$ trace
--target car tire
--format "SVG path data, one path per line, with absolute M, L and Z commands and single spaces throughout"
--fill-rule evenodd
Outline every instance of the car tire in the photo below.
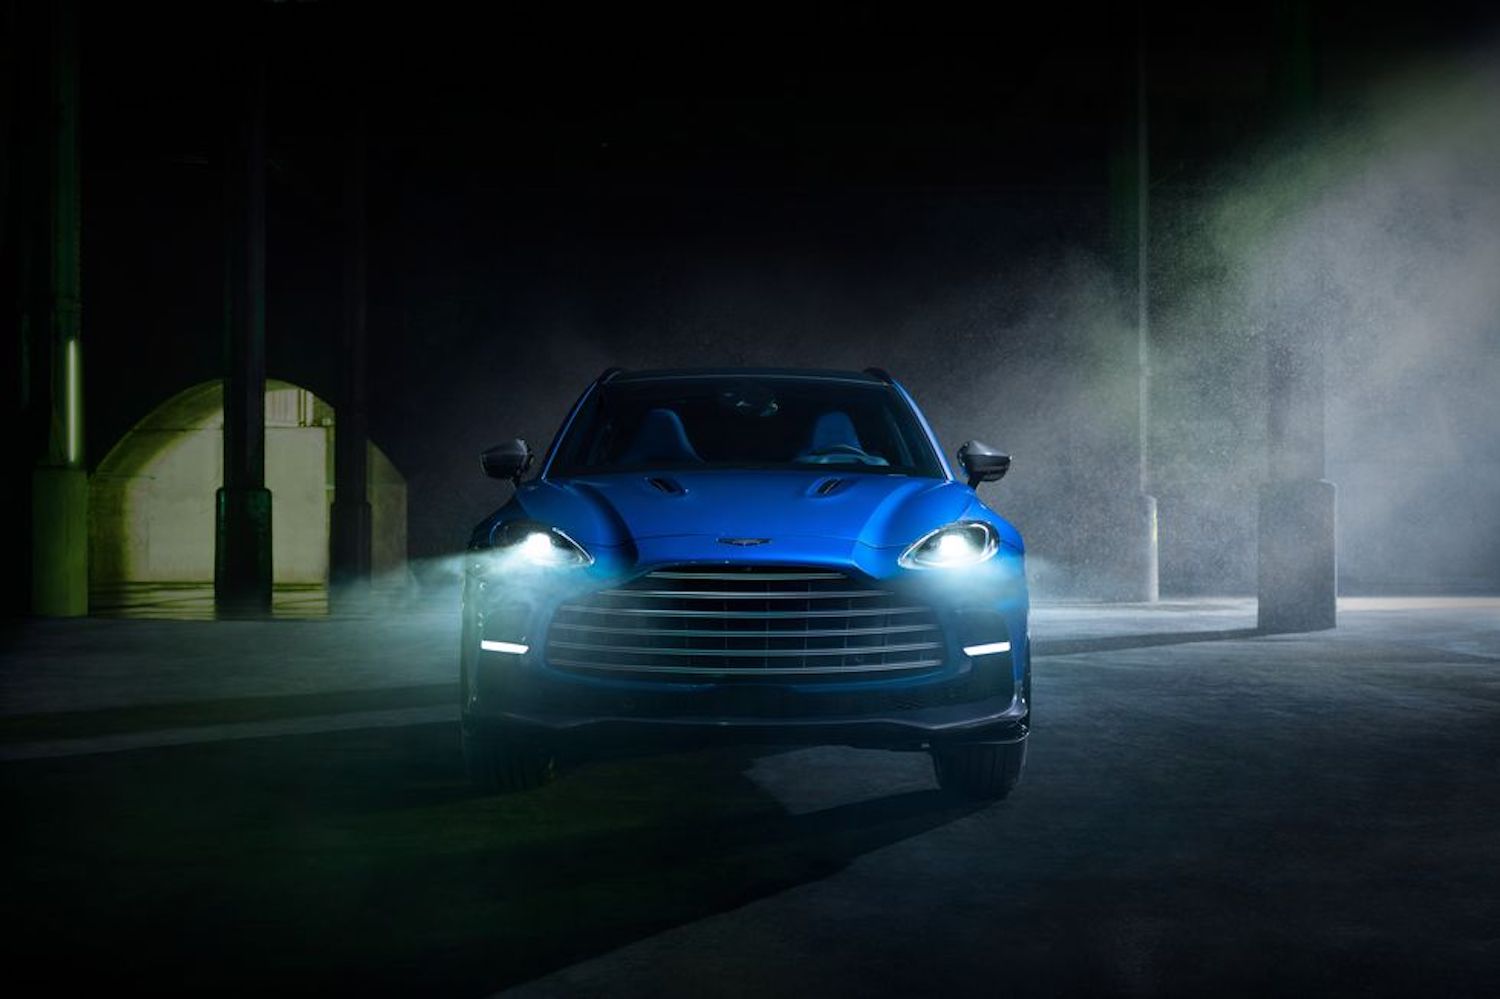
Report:
M 477 734 L 464 731 L 462 739 L 465 762 L 470 782 L 484 792 L 505 794 L 529 790 L 542 786 L 554 778 L 556 766 L 553 756 L 539 747 L 517 739 Z
M 932 747 L 931 754 L 939 786 L 948 793 L 969 799 L 998 800 L 1007 796 L 1021 778 L 1027 753 L 1027 739 L 1001 743 L 971 743 Z

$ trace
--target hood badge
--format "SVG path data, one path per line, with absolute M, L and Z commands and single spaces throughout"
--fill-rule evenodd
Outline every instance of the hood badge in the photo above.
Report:
M 719 543 L 727 545 L 745 547 L 762 545 L 770 542 L 771 538 L 735 537 L 721 537 L 717 539 Z

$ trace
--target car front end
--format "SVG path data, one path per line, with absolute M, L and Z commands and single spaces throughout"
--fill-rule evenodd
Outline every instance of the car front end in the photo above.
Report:
M 521 746 L 530 769 L 612 748 L 647 748 L 725 740 L 930 750 L 941 760 L 945 747 L 1012 747 L 1002 764 L 1018 775 L 1029 725 L 1030 667 L 1024 556 L 1019 534 L 936 461 L 933 474 L 862 474 L 852 461 L 807 462 L 811 467 L 705 467 L 659 462 L 642 469 L 588 468 L 558 475 L 556 445 L 542 474 L 475 530 L 465 562 L 461 700 L 466 741 L 513 764 Z M 761 377 L 784 396 L 795 396 L 774 378 Z
M 472 661 L 463 702 L 471 725 L 487 721 L 530 730 L 565 750 L 579 737 L 625 741 L 671 734 L 895 747 L 948 737 L 1000 738 L 1024 734 L 1027 706 L 1027 613 L 1022 556 L 1009 550 L 966 569 L 920 571 L 898 565 L 901 552 L 807 539 L 777 539 L 715 558 L 732 547 L 717 537 L 686 536 L 631 552 L 603 550 L 580 570 L 530 564 L 520 551 L 481 549 L 470 553 L 465 598 L 472 633 L 464 642 Z

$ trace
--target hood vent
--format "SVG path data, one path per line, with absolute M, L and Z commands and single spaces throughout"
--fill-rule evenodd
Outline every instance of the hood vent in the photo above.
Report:
M 646 482 L 659 491 L 668 495 L 679 496 L 686 494 L 686 489 L 674 479 L 663 477 L 648 477 Z

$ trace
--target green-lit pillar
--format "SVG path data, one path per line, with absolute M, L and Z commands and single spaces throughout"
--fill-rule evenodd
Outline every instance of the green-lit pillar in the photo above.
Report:
M 335 420 L 335 493 L 330 516 L 330 594 L 335 606 L 354 595 L 369 581 L 371 566 L 371 510 L 367 490 L 368 464 L 368 428 L 366 386 L 366 157 L 363 121 L 356 98 L 352 106 L 346 150 L 344 204 L 344 317 L 342 335 L 342 398 Z
M 27 315 L 29 348 L 34 352 L 32 389 L 37 413 L 46 421 L 45 442 L 31 476 L 31 608 L 36 615 L 75 616 L 87 614 L 87 549 L 88 485 L 83 456 L 80 245 L 78 9 L 75 0 L 61 0 L 51 5 L 48 114 L 45 131 L 49 189 L 47 197 L 45 323 Z
M 1290 632 L 1326 629 L 1336 627 L 1336 599 L 1335 486 L 1325 479 L 1324 331 L 1314 321 L 1296 325 L 1283 320 L 1267 329 L 1267 438 L 1268 480 L 1260 490 L 1258 516 L 1258 624 L 1263 631 Z M 1302 0 L 1285 0 L 1277 6 L 1277 44 L 1273 54 L 1272 91 L 1286 124 L 1308 127 L 1316 103 L 1309 6 Z
M 227 254 L 223 448 L 223 485 L 216 496 L 215 600 L 221 613 L 268 612 L 272 596 L 271 495 L 265 487 L 265 379 L 266 213 L 266 68 L 259 10 L 244 34 L 245 57 L 243 72 L 232 91 L 234 114 L 225 162 Z
M 1117 549 L 1108 596 L 1121 600 L 1149 602 L 1159 599 L 1157 500 L 1149 492 L 1150 338 L 1149 259 L 1149 162 L 1148 103 L 1144 14 L 1139 12 L 1127 36 L 1134 39 L 1133 49 L 1122 62 L 1123 78 L 1114 123 L 1110 161 L 1110 229 L 1115 274 L 1124 293 L 1125 311 L 1133 338 L 1136 397 L 1133 488 L 1122 495 L 1118 522 Z

